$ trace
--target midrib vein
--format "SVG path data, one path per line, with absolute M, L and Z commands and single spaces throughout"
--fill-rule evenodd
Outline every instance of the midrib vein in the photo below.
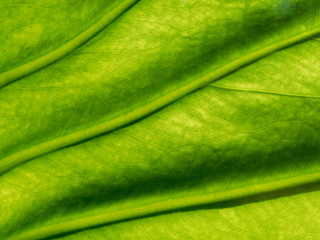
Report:
M 22 65 L 0 74 L 0 88 L 20 78 L 21 78 L 41 69 L 62 58 L 74 50 L 82 45 L 93 37 L 120 16 L 128 9 L 137 2 L 140 0 L 124 0 L 107 14 L 97 22 L 87 29 L 61 46 L 50 52 L 34 60 Z
M 182 97 L 219 79 L 256 60 L 296 43 L 309 38 L 319 33 L 320 33 L 320 28 L 318 28 L 292 37 L 242 57 L 210 73 L 187 84 L 137 109 L 127 113 L 121 116 L 89 128 L 45 142 L 40 144 L 13 154 L 0 160 L 0 175 L 20 164 L 34 158 L 57 150 L 95 137 L 108 132 L 112 131 L 139 119 L 177 100 Z
M 316 172 L 309 174 L 303 175 L 271 182 L 253 185 L 247 187 L 207 194 L 191 196 L 163 201 L 148 205 L 139 206 L 134 208 L 112 212 L 108 212 L 96 215 L 77 219 L 45 226 L 8 238 L 8 240 L 46 239 L 58 235 L 103 225 L 132 220 L 132 219 L 146 217 L 156 214 L 159 214 L 182 209 L 221 202 L 233 200 L 265 193 L 281 190 L 288 188 L 297 187 L 305 184 L 317 182 L 320 180 L 320 172 Z

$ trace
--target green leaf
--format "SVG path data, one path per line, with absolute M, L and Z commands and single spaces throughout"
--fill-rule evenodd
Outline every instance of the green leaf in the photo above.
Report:
M 320 232 L 319 212 L 320 154 L 320 39 L 320 2 L 309 0 L 189 0 L 173 1 L 159 0 L 77 1 L 43 0 L 31 4 L 27 0 L 5 1 L 0 4 L 1 51 L 3 55 L 0 66 L 0 239 L 186 239 L 318 239 Z

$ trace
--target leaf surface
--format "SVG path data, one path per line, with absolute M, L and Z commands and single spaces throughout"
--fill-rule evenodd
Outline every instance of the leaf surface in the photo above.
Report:
M 317 239 L 320 229 L 317 214 L 320 209 L 316 200 L 319 196 L 320 92 L 320 42 L 317 36 L 320 31 L 320 3 L 308 0 L 213 1 L 164 1 L 142 0 L 137 2 L 127 1 L 83 3 L 65 2 L 58 5 L 42 2 L 37 7 L 50 12 L 53 18 L 75 21 L 77 25 L 49 26 L 50 31 L 36 35 L 28 43 L 19 42 L 12 56 L 3 59 L 2 87 L 0 91 L 0 157 L 0 238 L 5 239 L 172 239 L 238 239 L 243 236 L 248 239 Z M 28 66 L 51 56 L 108 17 L 104 27 L 95 31 L 82 42 L 60 56 L 33 68 Z M 18 32 L 38 24 L 44 27 L 43 16 L 26 10 L 30 19 Z M 17 22 L 8 24 L 8 40 L 0 46 L 7 48 L 15 43 L 14 29 L 23 23 Z M 2 4 L 10 16 L 31 7 L 21 0 L 16 6 Z M 9 78 L 8 71 L 20 71 L 21 67 L 25 69 L 24 75 Z M 27 48 L 32 50 L 31 55 L 18 57 Z M 79 23 L 79 18 L 88 19 L 85 25 Z M 77 7 L 87 14 L 76 12 Z

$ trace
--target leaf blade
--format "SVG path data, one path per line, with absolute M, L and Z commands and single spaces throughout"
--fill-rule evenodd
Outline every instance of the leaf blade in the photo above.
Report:
M 175 210 L 172 220 L 184 218 L 176 212 L 185 207 L 242 197 L 268 191 L 271 195 L 280 189 L 317 181 L 319 176 L 319 84 L 316 80 L 320 76 L 318 56 L 320 49 L 319 41 L 309 40 L 270 55 L 252 64 L 239 69 L 211 85 L 191 93 L 141 120 L 114 131 L 33 159 L 7 172 L 0 177 L 0 223 L 0 236 L 6 239 L 45 238 L 67 233 L 66 238 L 99 237 L 99 228 L 89 232 L 84 229 L 133 217 Z M 17 87 L 27 83 L 23 79 L 2 90 L 28 92 L 28 87 L 38 86 L 40 77 L 51 71 L 47 67 L 43 73 L 36 73 L 22 90 Z M 247 54 L 254 53 L 257 48 L 265 46 L 273 39 L 263 39 L 250 48 L 248 33 L 244 49 Z M 92 99 L 88 94 L 83 103 L 78 95 L 70 99 L 73 103 L 65 109 L 78 109 L 85 112 L 82 104 Z M 131 222 L 118 225 L 102 227 L 101 234 L 113 235 L 117 226 L 123 226 L 122 233 Z M 147 84 L 144 97 L 136 96 L 138 103 L 144 103 L 151 96 L 158 96 Z M 72 128 L 77 112 L 72 110 L 71 114 L 64 112 L 70 118 L 60 136 L 67 134 L 68 128 Z M 243 209 L 247 208 L 245 200 L 239 208 L 230 206 L 230 210 L 221 210 L 225 214 L 233 212 L 243 217 Z M 152 1 L 145 1 L 137 7 L 167 9 L 170 3 L 162 2 L 165 7 L 161 8 Z M 153 68 L 156 74 L 162 73 L 161 59 L 170 60 L 170 56 L 160 54 L 160 64 Z M 144 224 L 143 231 L 148 225 L 149 217 L 144 220 L 131 221 L 134 225 Z M 254 222 L 255 214 L 248 214 L 252 224 L 247 226 L 257 229 L 259 224 Z M 69 57 L 56 64 L 55 69 L 73 61 Z M 179 235 L 169 235 L 176 238 L 185 232 L 182 222 L 177 227 Z M 82 76 L 87 80 L 85 72 L 71 72 L 70 76 Z M 270 234 L 281 237 L 282 231 L 268 229 Z M 219 64 L 224 65 L 234 57 L 230 47 L 230 58 Z M 113 30 L 125 26 L 123 18 Z M 103 100 L 105 95 L 98 91 L 99 87 L 108 85 L 99 85 L 95 90 Z M 302 207 L 297 209 L 304 219 L 303 207 L 308 203 L 304 202 Z M 59 86 L 60 82 L 53 79 L 49 86 Z M 191 222 L 198 218 L 195 212 L 184 217 L 193 216 Z M 252 209 L 260 211 L 261 203 L 254 205 Z M 248 10 L 247 4 L 241 1 L 242 10 Z M 85 122 L 78 121 L 80 128 L 88 126 Z M 75 85 L 67 81 L 62 89 Z M 201 231 L 194 238 L 201 238 L 206 235 Z M 96 51 L 96 62 L 103 55 Z M 219 211 L 213 210 L 213 217 L 219 216 Z M 281 199 L 278 204 L 285 205 L 287 200 Z M 136 56 L 145 55 L 139 48 Z M 290 1 L 293 5 L 298 2 L 302 4 L 307 1 Z M 232 7 L 223 1 L 220 6 Z M 66 102 L 59 99 L 52 105 Z M 273 205 L 275 201 L 271 198 L 267 204 Z M 255 17 L 260 10 L 250 12 Z M 273 226 L 270 221 L 265 221 L 266 226 Z M 230 233 L 221 236 L 237 237 Z M 143 79 L 154 74 L 132 79 Z M 161 219 L 172 219 L 165 214 Z M 312 194 L 306 193 L 303 197 L 309 198 Z M 131 12 L 127 17 L 135 20 Z M 243 47 L 236 53 L 242 55 Z M 42 120 L 51 115 L 43 114 Z M 50 139 L 39 136 L 41 141 Z M 197 59 L 195 55 L 191 55 L 192 61 Z M 123 83 L 113 76 L 115 82 Z M 54 126 L 51 134 L 59 128 Z M 50 78 L 41 83 L 48 84 Z M 127 92 L 122 92 L 119 96 L 125 96 Z M 261 236 L 262 226 L 257 232 Z M 119 88 L 127 89 L 125 84 Z M 281 14 L 290 15 L 290 11 Z M 257 217 L 263 220 L 263 214 Z M 121 41 L 114 45 L 121 46 Z M 54 91 L 53 96 L 60 96 Z M 93 114 L 93 119 L 100 116 Z M 47 90 L 46 96 L 51 96 Z

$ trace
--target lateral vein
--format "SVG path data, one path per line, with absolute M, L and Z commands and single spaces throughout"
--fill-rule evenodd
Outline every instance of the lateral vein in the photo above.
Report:
M 85 43 L 93 37 L 125 12 L 136 3 L 140 0 L 125 0 L 117 6 L 108 14 L 102 18 L 97 22 L 89 28 L 72 39 L 65 44 L 46 54 L 32 61 L 22 65 L 0 74 L 0 88 L 1 88 L 18 79 L 24 77 L 37 71 L 45 67 L 62 58 L 71 52 Z
M 265 193 L 286 189 L 320 181 L 320 171 L 308 174 L 279 180 L 250 186 L 237 189 L 195 196 L 191 196 L 163 201 L 147 205 L 139 206 L 134 208 L 112 212 L 108 212 L 97 215 L 71 220 L 67 222 L 62 222 L 46 226 L 17 235 L 7 239 L 9 240 L 46 239 L 61 234 L 66 234 L 71 232 L 78 231 L 107 224 L 111 224 L 124 221 L 129 221 L 136 218 L 141 218 L 163 213 L 204 205 L 233 200 Z
M 213 82 L 218 80 L 227 75 L 255 61 L 282 49 L 294 44 L 310 38 L 320 33 L 320 27 L 311 31 L 308 31 L 264 48 L 250 54 L 244 56 L 218 69 L 183 86 L 161 97 L 119 117 L 109 120 L 105 122 L 89 128 L 42 143 L 3 158 L 0 162 L 0 175 L 17 166 L 18 165 L 37 157 L 84 141 L 101 135 L 113 131 L 130 123 L 138 120 L 191 93 Z

